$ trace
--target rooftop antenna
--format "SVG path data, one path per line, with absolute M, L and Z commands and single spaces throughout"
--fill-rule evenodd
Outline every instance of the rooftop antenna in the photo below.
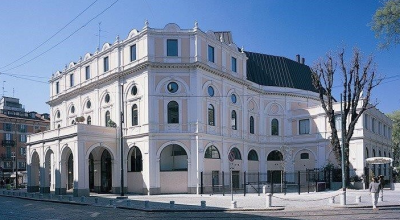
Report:
M 98 25 L 98 47 L 100 50 L 100 46 L 101 34 L 101 22 L 99 22 Z

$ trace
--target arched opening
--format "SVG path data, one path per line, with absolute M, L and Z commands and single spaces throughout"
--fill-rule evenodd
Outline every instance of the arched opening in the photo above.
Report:
M 250 150 L 247 157 L 248 161 L 248 171 L 251 172 L 258 172 L 259 170 L 259 158 L 257 152 L 254 150 Z M 252 180 L 250 180 L 250 175 L 249 177 L 249 181 L 254 181 Z M 253 175 L 252 175 L 251 177 L 257 177 Z M 255 179 L 253 180 L 255 181 Z
M 29 181 L 28 192 L 37 192 L 39 191 L 40 181 L 40 162 L 38 153 L 35 151 L 32 155 L 30 167 L 30 177 Z
M 242 160 L 241 154 L 238 148 L 234 147 L 230 150 L 230 153 L 228 154 L 233 154 L 234 156 L 235 164 L 237 164 L 240 166 L 235 166 L 231 172 L 232 177 L 232 187 L 235 189 L 239 189 L 240 187 L 241 180 L 240 179 L 241 161 L 236 161 L 238 160 Z
M 111 191 L 112 187 L 112 174 L 111 157 L 110 152 L 109 154 L 108 150 L 104 150 L 101 156 L 101 192 L 102 192 L 106 193 Z
M 94 154 L 90 153 L 89 158 L 89 189 L 90 191 L 94 191 L 94 162 L 93 155 Z
M 281 183 L 281 181 L 282 173 L 284 169 L 283 156 L 281 152 L 277 150 L 273 150 L 275 151 L 270 152 L 267 157 L 267 179 L 269 182 L 276 183 Z
M 254 117 L 252 116 L 250 116 L 250 134 L 254 134 Z
M 142 172 L 143 170 L 143 159 L 142 154 L 140 150 L 137 146 L 132 146 L 134 147 L 131 147 L 128 153 L 127 164 L 127 169 L 128 173 L 127 174 L 128 190 L 129 192 L 138 193 L 143 193 L 143 191 L 144 181 Z
M 204 155 L 204 175 L 203 175 L 205 187 L 205 193 L 210 193 L 215 192 L 219 190 L 222 183 L 221 179 L 222 179 L 221 165 L 220 154 L 216 146 L 212 145 L 208 147 L 207 148 Z
M 160 157 L 160 177 L 161 193 L 186 193 L 188 189 L 188 176 L 187 172 L 188 168 L 188 157 L 187 153 L 184 148 L 177 144 L 170 144 L 164 148 L 161 152 Z

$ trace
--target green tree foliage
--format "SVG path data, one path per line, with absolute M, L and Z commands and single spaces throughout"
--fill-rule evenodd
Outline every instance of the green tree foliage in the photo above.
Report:
M 393 150 L 393 155 L 394 161 L 393 166 L 397 167 L 400 166 L 400 160 L 399 162 L 400 156 L 400 114 L 400 110 L 398 110 L 387 115 L 393 122 L 392 134 Z
M 373 16 L 371 27 L 375 33 L 375 37 L 381 39 L 379 46 L 382 48 L 387 48 L 391 45 L 396 45 L 400 43 L 400 0 L 388 0 L 383 2 L 383 6 L 377 9 L 377 10 Z

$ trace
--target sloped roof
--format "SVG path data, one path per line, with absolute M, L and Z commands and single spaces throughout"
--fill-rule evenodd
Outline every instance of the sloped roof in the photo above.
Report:
M 315 88 L 312 83 L 312 73 L 310 67 L 306 65 L 284 57 L 263 54 L 245 51 L 246 56 L 248 57 L 247 64 L 247 79 L 251 81 L 260 85 L 269 86 L 284 87 L 293 88 L 315 92 L 318 92 Z

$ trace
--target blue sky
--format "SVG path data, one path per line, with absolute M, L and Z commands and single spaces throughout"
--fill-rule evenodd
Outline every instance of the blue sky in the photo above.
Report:
M 122 40 L 126 38 L 130 30 L 134 28 L 141 30 L 147 18 L 150 27 L 162 28 L 168 23 L 175 23 L 185 29 L 192 28 L 197 20 L 201 30 L 232 31 L 234 41 L 239 47 L 243 46 L 245 50 L 286 57 L 293 59 L 299 54 L 306 59 L 306 65 L 313 66 L 318 59 L 325 56 L 327 52 L 345 47 L 350 59 L 352 47 L 359 47 L 366 57 L 373 54 L 379 74 L 384 75 L 387 79 L 374 91 L 373 100 L 378 102 L 378 108 L 385 113 L 389 113 L 400 108 L 400 96 L 397 95 L 400 81 L 400 47 L 393 47 L 388 50 L 378 50 L 377 45 L 378 41 L 369 26 L 372 16 L 381 3 L 375 0 L 345 0 L 325 1 L 287 0 L 283 1 L 273 0 L 203 0 L 199 1 L 179 0 L 120 0 L 102 14 L 96 17 L 100 13 L 116 1 L 114 0 L 72 0 L 68 1 L 54 0 L 43 0 L 37 1 L 21 0 L 19 1 L 3 1 L 1 5 L 0 22 L 0 72 L 15 74 L 18 78 L 0 73 L 0 87 L 4 85 L 5 95 L 17 97 L 28 111 L 49 112 L 49 107 L 45 102 L 49 100 L 49 87 L 47 83 L 52 74 L 72 61 L 77 61 L 88 52 L 94 53 L 98 45 L 98 23 L 101 22 L 101 45 L 106 42 L 113 43 L 118 34 Z M 4 68 L 41 44 L 72 20 L 89 6 L 89 8 L 63 30 L 42 46 L 22 59 Z M 337 80 L 335 84 L 339 85 L 341 81 Z M 0 88 L 1 96 L 4 91 Z

